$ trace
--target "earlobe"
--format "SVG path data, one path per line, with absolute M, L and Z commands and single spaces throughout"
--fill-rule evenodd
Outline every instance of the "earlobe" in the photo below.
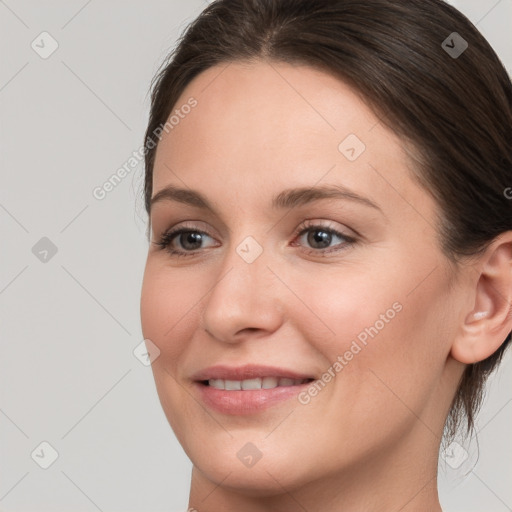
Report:
M 451 352 L 452 357 L 465 364 L 474 364 L 487 358 L 497 351 L 512 330 L 512 230 L 499 236 L 488 248 L 480 258 L 475 266 L 478 270 L 473 291 L 475 299 L 473 308 L 467 314 L 452 347 Z

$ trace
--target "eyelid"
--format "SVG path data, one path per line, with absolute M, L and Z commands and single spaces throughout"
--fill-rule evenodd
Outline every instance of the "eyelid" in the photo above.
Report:
M 301 251 L 311 256 L 319 258 L 328 258 L 338 255 L 350 249 L 361 242 L 361 238 L 357 235 L 349 234 L 338 228 L 333 226 L 331 221 L 307 221 L 306 223 L 302 223 L 297 230 L 291 245 L 295 247 L 300 245 L 296 240 L 302 236 L 307 232 L 315 230 L 321 231 L 322 230 L 327 231 L 340 238 L 346 241 L 330 248 L 318 249 L 304 247 Z
M 347 238 L 363 238 L 358 231 L 343 224 L 337 223 L 331 220 L 322 220 L 318 218 L 314 218 L 310 219 L 305 219 L 298 227 L 294 234 L 296 236 L 302 233 L 306 229 L 315 227 L 327 229 L 335 231 Z
M 209 237 L 215 238 L 212 231 L 207 223 L 203 221 L 190 220 L 186 220 L 174 224 L 170 227 L 165 227 L 160 230 L 154 230 L 153 235 L 153 240 L 159 240 L 163 235 L 172 231 L 177 231 L 183 229 L 189 229 L 192 231 L 198 231 L 206 233 Z M 202 227 L 201 225 L 206 226 Z
M 309 228 L 317 227 L 333 230 L 346 237 L 359 238 L 364 238 L 358 231 L 345 225 L 341 224 L 342 228 L 338 228 L 336 221 L 316 218 L 307 218 L 302 221 L 292 234 L 295 238 Z M 164 234 L 178 231 L 184 229 L 189 229 L 192 231 L 196 231 L 203 232 L 212 238 L 216 238 L 217 235 L 212 234 L 212 230 L 208 227 L 204 228 L 200 225 L 209 226 L 205 221 L 186 220 L 174 225 L 170 228 L 166 228 L 158 235 L 154 234 L 153 239 L 159 240 Z M 348 229 L 349 233 L 346 232 Z
M 302 247 L 301 252 L 317 258 L 328 258 L 342 253 L 359 244 L 361 240 L 358 235 L 352 235 L 345 233 L 343 229 L 336 228 L 333 221 L 306 219 L 298 226 L 293 235 L 293 240 L 290 246 L 294 246 Z M 215 241 L 215 237 L 208 233 L 208 230 L 202 230 L 196 225 L 190 225 L 179 223 L 165 231 L 159 236 L 158 241 L 152 243 L 159 248 L 168 252 L 171 258 L 179 259 L 183 257 L 191 257 L 200 256 L 206 252 L 208 247 L 189 251 L 181 249 L 173 249 L 171 244 L 184 232 L 195 232 L 208 236 Z M 303 237 L 305 233 L 312 230 L 323 231 L 327 231 L 344 241 L 330 248 L 322 248 L 318 249 L 303 247 L 302 244 L 296 242 L 297 238 Z M 355 232 L 349 228 L 350 231 Z M 209 248 L 215 248 L 215 246 Z

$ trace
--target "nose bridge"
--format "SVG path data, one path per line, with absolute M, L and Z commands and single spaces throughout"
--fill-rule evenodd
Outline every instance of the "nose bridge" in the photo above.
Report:
M 203 326 L 210 334 L 223 341 L 235 341 L 235 335 L 245 329 L 275 330 L 280 322 L 281 310 L 278 299 L 275 295 L 275 283 L 270 284 L 275 278 L 267 266 L 268 262 L 268 255 L 261 244 L 252 236 L 247 236 L 239 243 L 231 247 L 225 256 L 216 279 L 206 301 L 203 312 Z

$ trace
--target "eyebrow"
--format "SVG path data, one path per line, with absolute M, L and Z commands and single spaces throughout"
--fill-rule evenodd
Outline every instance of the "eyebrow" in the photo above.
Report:
M 274 197 L 271 204 L 272 208 L 277 210 L 284 209 L 290 209 L 308 204 L 312 202 L 324 199 L 340 199 L 353 201 L 358 203 L 378 210 L 383 213 L 381 208 L 374 202 L 368 198 L 362 196 L 341 185 L 327 185 L 329 186 L 306 187 L 302 187 L 284 190 Z M 150 203 L 150 207 L 159 202 L 168 201 L 173 201 L 196 207 L 210 212 L 216 214 L 215 208 L 210 203 L 201 193 L 190 189 L 180 188 L 170 185 L 162 189 L 153 196 Z

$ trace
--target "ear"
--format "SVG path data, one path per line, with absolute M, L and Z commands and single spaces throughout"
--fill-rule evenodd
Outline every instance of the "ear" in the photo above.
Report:
M 497 237 L 478 260 L 475 266 L 477 273 L 476 279 L 471 280 L 474 285 L 471 292 L 474 297 L 474 306 L 467 314 L 464 322 L 452 346 L 451 353 L 452 357 L 465 364 L 472 364 L 484 360 L 496 352 L 512 330 L 512 230 Z

